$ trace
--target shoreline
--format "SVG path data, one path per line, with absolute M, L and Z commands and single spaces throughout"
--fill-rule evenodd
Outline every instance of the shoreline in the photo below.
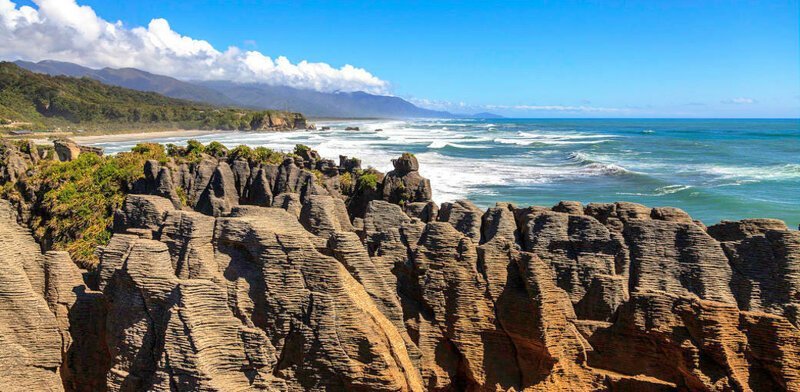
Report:
M 530 134 L 516 134 L 517 126 L 511 125 L 497 132 L 485 130 L 479 123 L 464 127 L 449 126 L 447 131 L 439 131 L 442 125 L 425 123 L 370 125 L 371 121 L 354 121 L 353 127 L 360 125 L 363 132 L 343 132 L 346 122 L 330 124 L 332 133 L 319 130 L 299 132 L 252 132 L 162 129 L 154 131 L 107 135 L 75 135 L 77 143 L 102 147 L 107 155 L 129 150 L 138 142 L 150 142 L 185 144 L 187 139 L 197 139 L 206 144 L 215 140 L 231 148 L 239 144 L 267 147 L 276 151 L 289 152 L 299 143 L 319 151 L 322 156 L 334 159 L 340 155 L 359 157 L 364 165 L 388 171 L 392 154 L 401 151 L 412 151 L 425 163 L 419 171 L 432 180 L 434 201 L 440 202 L 468 198 L 481 207 L 490 207 L 499 199 L 521 205 L 551 205 L 565 199 L 587 202 L 622 200 L 650 205 L 669 205 L 681 208 L 707 223 L 751 217 L 780 218 L 796 229 L 800 223 L 797 210 L 786 203 L 769 202 L 774 197 L 781 198 L 797 177 L 794 164 L 769 164 L 765 162 L 727 162 L 723 159 L 710 159 L 707 163 L 683 166 L 666 160 L 661 167 L 648 167 L 661 157 L 633 154 L 633 149 L 661 153 L 687 147 L 671 142 L 697 135 L 674 135 L 660 131 L 670 128 L 669 124 L 636 123 L 635 129 L 629 132 L 611 132 L 615 139 L 601 132 L 610 125 L 599 123 L 583 132 L 559 130 L 560 123 Z M 763 126 L 780 140 L 789 139 L 796 128 L 790 123 Z M 485 154 L 499 154 L 507 151 L 516 152 L 524 164 L 518 165 L 506 159 L 486 158 Z M 759 138 L 758 134 L 726 135 L 722 143 L 735 148 L 736 138 Z M 474 162 L 491 162 L 497 170 L 487 171 Z M 604 156 L 603 151 L 614 151 L 618 147 L 632 150 Z M 574 184 L 603 185 L 592 189 L 577 189 Z M 767 186 L 777 190 L 773 195 L 759 195 Z M 687 124 L 702 132 L 712 126 Z M 658 137 L 667 143 L 656 147 L 651 144 Z M 638 173 L 630 176 L 613 164 Z M 373 128 L 384 128 L 384 134 L 367 132 Z M 712 135 L 700 132 L 698 138 L 706 141 Z M 640 128 L 657 130 L 652 133 L 639 133 Z M 770 174 L 771 179 L 757 180 L 764 173 Z M 519 128 L 536 127 L 520 121 Z M 674 168 L 678 174 L 665 172 L 663 168 Z M 482 149 L 461 148 L 481 145 Z M 474 134 L 474 138 L 458 139 L 463 137 Z M 317 125 L 330 125 L 318 120 Z M 527 192 L 532 186 L 537 192 Z
M 129 133 L 114 133 L 94 135 L 78 136 L 72 135 L 70 139 L 79 144 L 88 144 L 114 142 L 139 141 L 147 141 L 147 139 L 167 138 L 172 137 L 202 136 L 220 133 L 229 132 L 222 130 L 168 130 L 164 131 L 137 132 Z M 48 144 L 53 143 L 47 138 L 37 138 L 32 140 L 38 144 Z

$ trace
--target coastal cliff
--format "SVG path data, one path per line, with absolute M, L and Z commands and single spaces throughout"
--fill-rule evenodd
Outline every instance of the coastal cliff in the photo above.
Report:
M 54 218 L 41 208 L 54 184 L 36 182 L 36 162 L 56 157 L 31 145 L 5 145 L 1 173 L 10 201 L 0 200 L 0 382 L 9 390 L 125 391 L 342 390 L 396 391 L 595 390 L 634 391 L 763 391 L 800 390 L 800 234 L 776 219 L 751 219 L 705 226 L 680 209 L 622 202 L 584 205 L 566 201 L 550 207 L 498 204 L 484 211 L 465 199 L 437 206 L 415 156 L 403 153 L 385 175 L 345 156 L 334 162 L 301 145 L 291 154 L 260 154 L 245 148 L 176 147 L 146 156 L 137 175 L 127 178 L 119 206 L 114 204 L 110 237 L 94 249 L 97 264 L 83 263 L 79 270 L 67 252 L 49 250 L 52 236 L 33 237 Z M 75 159 L 97 159 L 77 150 Z

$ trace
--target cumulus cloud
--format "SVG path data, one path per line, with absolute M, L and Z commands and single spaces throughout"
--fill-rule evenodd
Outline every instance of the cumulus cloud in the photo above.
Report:
M 216 49 L 209 42 L 182 35 L 172 29 L 166 19 L 154 19 L 146 26 L 126 28 L 121 21 L 109 22 L 98 16 L 91 7 L 77 4 L 75 0 L 34 0 L 36 7 L 20 6 L 9 0 L 0 0 L 0 57 L 8 59 L 21 59 L 36 61 L 48 59 L 72 62 L 91 67 L 132 67 L 184 79 L 217 80 L 230 80 L 240 82 L 255 82 L 326 91 L 364 91 L 374 93 L 386 93 L 389 84 L 364 69 L 348 65 L 336 68 L 328 64 L 303 61 L 293 63 L 283 56 L 273 58 L 253 50 L 244 50 L 233 46 L 223 50 Z
M 741 97 L 739 97 L 735 98 L 727 99 L 720 102 L 727 104 L 751 104 L 756 103 L 756 100 L 755 100 L 751 98 Z

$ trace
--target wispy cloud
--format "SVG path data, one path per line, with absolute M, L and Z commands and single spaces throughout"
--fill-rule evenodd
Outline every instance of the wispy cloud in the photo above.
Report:
M 535 112 L 579 113 L 619 113 L 630 112 L 632 108 L 619 108 L 601 107 L 585 105 L 574 106 L 566 105 L 502 105 L 498 104 L 476 105 L 463 102 L 455 102 L 444 100 L 435 100 L 420 98 L 408 98 L 408 100 L 418 106 L 429 109 L 450 111 L 458 113 L 470 113 L 484 111 L 494 111 Z
M 590 106 L 582 105 L 578 106 L 560 105 L 486 105 L 486 109 L 502 109 L 539 112 L 539 111 L 558 112 L 590 113 L 609 113 L 626 112 L 630 110 L 626 108 L 614 108 Z
M 456 102 L 444 100 L 438 100 L 422 98 L 412 98 L 404 98 L 417 106 L 422 107 L 427 109 L 447 111 L 464 112 L 478 111 L 484 109 L 484 107 L 479 105 L 471 105 L 464 102 Z
M 722 100 L 721 103 L 726 104 L 737 104 L 741 105 L 746 104 L 753 104 L 757 102 L 755 99 L 743 97 L 735 97 L 737 98 L 725 99 L 727 100 Z
M 361 91 L 385 93 L 389 84 L 364 69 L 348 65 L 336 68 L 326 63 L 313 63 L 305 61 L 293 63 L 283 56 L 273 58 L 255 50 L 245 50 L 233 46 L 223 50 L 216 49 L 207 41 L 182 35 L 171 29 L 168 21 L 160 18 L 151 20 L 147 26 L 125 27 L 121 21 L 109 22 L 98 16 L 90 6 L 76 4 L 75 0 L 34 0 L 36 7 L 20 6 L 8 0 L 0 0 L 0 57 L 7 59 L 22 59 L 34 61 L 49 59 L 72 62 L 91 67 L 134 67 L 160 74 L 187 79 L 216 79 L 284 85 L 321 91 Z

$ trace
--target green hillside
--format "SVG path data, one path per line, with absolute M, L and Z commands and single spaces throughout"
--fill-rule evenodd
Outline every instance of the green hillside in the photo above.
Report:
M 52 76 L 30 72 L 12 63 L 0 61 L 0 127 L 6 131 L 14 129 L 47 129 L 80 127 L 89 129 L 116 128 L 127 126 L 134 128 L 153 126 L 168 126 L 174 128 L 245 130 L 287 129 L 305 126 L 305 120 L 301 114 L 269 110 L 258 111 L 235 108 L 226 108 L 166 97 L 159 94 L 106 85 L 88 78 L 76 78 L 61 76 Z

